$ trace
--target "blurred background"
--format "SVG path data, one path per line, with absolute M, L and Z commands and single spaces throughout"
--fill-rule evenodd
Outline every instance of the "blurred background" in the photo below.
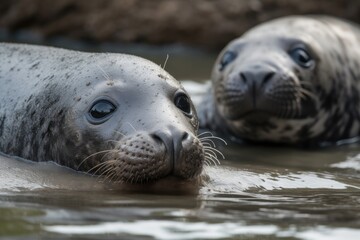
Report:
M 148 1 L 138 0 L 0 0 L 0 41 L 6 41 L 21 42 L 59 46 L 67 48 L 89 51 L 101 51 L 130 53 L 148 58 L 159 64 L 163 64 L 168 53 L 167 70 L 176 77 L 180 79 L 205 79 L 209 78 L 212 65 L 217 54 L 229 41 L 239 36 L 246 30 L 259 23 L 275 18 L 287 15 L 300 14 L 326 14 L 345 18 L 356 22 L 360 22 L 360 1 L 354 0 L 241 0 L 155 0 Z

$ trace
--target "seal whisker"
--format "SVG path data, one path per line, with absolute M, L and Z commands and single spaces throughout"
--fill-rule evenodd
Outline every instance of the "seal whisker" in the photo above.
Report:
M 210 139 L 199 139 L 202 144 L 209 144 L 211 146 L 216 147 L 216 144 L 214 143 L 215 142 Z
M 217 155 L 214 153 L 209 151 L 205 151 L 205 155 L 206 154 L 210 156 L 210 154 L 213 158 L 217 158 Z
M 108 157 L 108 154 L 112 153 L 116 153 L 121 152 L 119 150 L 115 149 L 114 149 L 110 151 L 109 152 L 104 154 L 101 158 L 100 161 L 104 161 L 103 160 L 107 155 Z M 109 160 L 106 162 L 113 161 L 117 161 L 115 160 Z
M 296 100 L 297 104 L 297 108 L 298 114 L 297 112 L 298 116 L 301 116 L 302 112 L 301 100 L 299 99 Z
M 106 140 L 106 142 L 119 143 L 121 141 L 117 140 Z
M 118 172 L 116 179 L 113 181 L 116 183 L 122 183 L 123 181 L 120 176 Z
M 113 171 L 111 171 L 105 176 L 105 180 L 110 182 L 111 183 L 112 183 L 115 176 L 116 176 L 116 172 L 112 170 Z
M 106 171 L 105 179 L 110 182 L 113 182 L 114 177 L 118 176 L 119 175 L 121 174 L 117 173 L 119 172 L 114 169 L 116 168 L 111 168 L 111 166 L 107 172 Z
M 108 172 L 113 170 L 113 168 L 109 163 L 110 161 L 112 162 L 115 160 L 111 160 L 107 161 L 105 163 L 105 170 L 101 171 L 103 172 L 97 177 L 102 177 L 100 176 L 104 175 L 106 176 Z M 102 166 L 101 168 L 103 168 Z M 106 169 L 107 168 L 109 169 Z
M 124 171 L 119 172 L 114 170 L 114 175 L 111 179 L 111 182 L 115 183 L 123 181 L 121 179 L 121 175 L 123 172 Z
M 130 125 L 130 127 L 135 131 L 133 132 L 137 132 L 137 131 L 133 125 L 129 122 L 125 122 Z
M 103 75 L 106 80 L 111 81 L 111 78 L 110 77 L 104 70 L 100 65 L 96 64 L 97 67 L 102 71 Z
M 139 176 L 140 175 L 137 175 L 135 181 L 136 182 L 138 182 Z
M 130 180 L 130 184 L 133 184 L 134 180 L 134 176 L 131 174 Z
M 108 160 L 102 163 L 104 164 L 104 165 L 100 167 L 100 168 L 95 171 L 93 175 L 95 175 L 97 172 L 102 171 L 102 172 L 98 177 L 98 178 L 105 174 L 107 174 L 105 173 L 109 170 L 104 170 L 105 167 L 105 169 L 107 168 L 112 169 L 112 168 L 111 164 L 114 163 L 118 162 L 116 161 L 118 160 Z
M 117 176 L 114 181 L 117 182 L 126 182 L 122 179 L 121 175 L 122 176 L 124 172 L 124 169 L 116 171 L 116 174 Z
M 123 133 L 119 131 L 115 130 L 113 131 L 119 134 L 123 137 L 125 137 L 127 136 Z
M 204 132 L 203 132 L 197 135 L 198 139 L 201 135 L 202 136 L 206 134 L 210 134 L 208 135 L 214 136 L 210 131 L 206 131 Z
M 302 92 L 300 93 L 302 93 L 306 96 L 314 100 L 316 100 L 316 95 L 312 92 L 306 89 L 302 88 L 298 90 Z
M 86 160 L 87 160 L 92 157 L 99 154 L 106 153 L 113 151 L 117 151 L 116 150 L 112 150 L 113 149 L 109 150 L 105 150 L 97 152 L 94 153 L 88 156 L 81 161 L 77 168 L 78 171 L 80 167 Z
M 214 147 L 216 147 L 211 144 L 207 142 L 201 142 L 203 146 Z
M 287 109 L 286 118 L 288 118 L 292 116 L 293 108 L 293 101 L 289 101 L 291 102 L 287 102 L 286 106 L 287 104 Z
M 299 98 L 295 98 L 297 99 L 293 100 L 293 112 L 292 117 L 295 118 L 295 117 L 300 115 L 301 113 L 300 100 Z
M 292 98 L 289 102 L 289 106 L 290 110 L 289 111 L 289 115 L 286 117 L 290 118 L 294 118 L 296 115 L 297 108 L 296 105 L 296 98 L 295 96 L 293 100 Z
M 279 117 L 284 118 L 286 118 L 288 114 L 289 110 L 289 107 L 287 102 L 283 103 L 282 102 L 282 106 L 279 110 Z
M 216 167 L 216 162 L 209 157 L 207 156 L 205 156 L 205 159 L 207 159 L 210 166 L 211 165 L 215 165 Z
M 97 176 L 97 179 L 102 178 L 104 175 L 105 177 L 104 178 L 106 179 L 107 174 L 112 171 L 112 170 L 111 166 L 107 165 L 105 165 L 103 172 L 101 174 Z
M 208 151 L 215 152 L 221 155 L 222 158 L 225 159 L 225 156 L 222 154 L 224 153 L 222 153 L 217 149 L 210 147 L 204 147 L 204 149 Z
M 223 139 L 219 137 L 215 136 L 206 136 L 208 137 L 203 137 L 200 139 L 199 137 L 200 140 L 205 139 L 216 139 L 222 141 L 226 146 L 227 144 L 227 142 Z
M 205 165 L 210 166 L 207 159 L 205 159 L 204 162 Z
M 210 157 L 215 160 L 217 163 L 217 164 L 221 165 L 220 161 L 216 155 L 215 156 L 211 154 L 210 155 L 208 152 L 205 154 L 208 154 L 208 156 L 212 156 Z
M 213 162 L 213 165 L 217 166 L 218 164 L 216 160 L 212 157 L 206 156 L 207 159 L 211 161 L 212 164 Z M 210 162 L 209 161 L 209 163 L 210 163 Z
M 210 160 L 215 166 L 217 165 L 217 161 L 216 160 L 218 159 L 214 159 L 214 157 L 213 156 L 208 154 L 209 153 L 205 153 L 206 159 Z
M 100 168 L 104 166 L 105 164 L 106 166 L 106 162 L 101 162 L 103 163 L 100 163 L 96 165 L 87 171 L 86 173 L 90 174 L 90 172 L 97 168 Z M 94 176 L 98 170 L 96 172 L 91 175 Z
M 167 54 L 164 64 L 164 66 L 162 68 L 165 70 L 166 65 L 169 58 L 169 54 Z M 161 68 L 161 63 L 160 66 Z

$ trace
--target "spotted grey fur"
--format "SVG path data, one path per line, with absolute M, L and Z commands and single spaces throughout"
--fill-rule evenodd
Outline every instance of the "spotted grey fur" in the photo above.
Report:
M 258 142 L 265 142 L 306 145 L 321 145 L 327 143 L 335 143 L 342 140 L 360 136 L 360 33 L 357 25 L 335 18 L 323 16 L 291 16 L 270 21 L 251 29 L 242 36 L 229 43 L 220 54 L 214 66 L 212 74 L 212 86 L 203 100 L 198 107 L 198 113 L 201 127 L 213 130 L 232 137 L 237 140 L 248 140 Z M 293 58 L 292 51 L 296 48 L 304 49 L 310 56 L 312 61 L 307 68 L 300 66 Z M 255 86 L 256 94 L 248 93 L 251 88 Z M 304 56 L 295 55 L 298 59 L 303 60 Z M 253 85 L 243 82 L 250 79 Z M 253 101 L 257 101 L 255 108 Z
M 201 171 L 204 159 L 203 147 L 196 135 L 198 125 L 195 111 L 182 86 L 164 70 L 152 62 L 131 55 L 104 53 L 87 53 L 56 48 L 18 44 L 0 43 L 0 152 L 34 161 L 51 161 L 81 171 L 102 175 L 110 180 L 137 183 L 152 181 L 168 176 L 190 179 L 198 176 Z M 91 111 L 99 115 L 99 119 L 92 119 Z M 104 110 L 104 106 L 111 107 L 111 111 Z M 183 102 L 176 103 L 179 98 Z

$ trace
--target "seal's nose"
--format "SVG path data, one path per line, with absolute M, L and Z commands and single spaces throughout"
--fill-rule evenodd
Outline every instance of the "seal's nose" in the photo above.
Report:
M 249 66 L 245 68 L 239 72 L 239 79 L 244 90 L 246 88 L 247 95 L 249 102 L 252 106 L 252 108 L 257 108 L 257 106 L 267 93 L 267 89 L 272 85 L 276 75 L 276 71 L 271 66 L 261 65 L 252 65 L 254 66 Z
M 269 67 L 261 66 L 257 65 L 257 66 L 249 68 L 244 70 L 239 73 L 241 81 L 246 85 L 253 87 L 251 88 L 259 89 L 263 88 L 268 84 L 269 84 L 274 77 L 275 73 L 274 69 L 273 69 Z
M 183 151 L 183 146 L 187 143 L 185 142 L 191 141 L 191 136 L 185 131 L 183 131 L 171 126 L 168 127 L 164 129 L 155 131 L 152 135 L 154 138 L 159 140 L 164 144 L 166 149 L 167 159 L 169 159 L 171 168 L 171 173 L 175 173 L 177 167 L 180 163 L 181 155 Z

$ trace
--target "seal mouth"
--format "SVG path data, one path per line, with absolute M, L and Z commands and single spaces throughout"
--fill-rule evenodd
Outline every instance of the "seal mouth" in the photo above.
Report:
M 235 111 L 231 108 L 223 110 L 223 115 L 228 119 L 233 121 L 242 119 L 247 120 L 258 120 L 260 119 L 265 120 L 270 118 L 287 119 L 302 119 L 313 115 L 317 112 L 315 107 L 311 107 L 307 108 L 305 106 L 301 108 L 301 111 L 294 112 L 286 111 L 282 111 L 282 109 L 277 109 L 273 106 L 273 111 L 262 109 L 252 109 L 244 111 Z
M 275 117 L 281 119 L 301 119 L 313 116 L 317 113 L 317 105 L 314 98 L 306 97 L 295 92 L 290 94 L 281 94 L 265 93 L 267 92 L 255 95 L 247 91 L 245 97 L 241 98 L 227 95 L 230 95 L 225 92 L 223 97 L 225 100 L 218 102 L 218 108 L 225 118 L 232 120 L 237 120 L 245 118 L 251 119 L 256 117 L 259 118 L 264 118 Z
M 170 135 L 164 130 L 164 134 L 157 134 L 139 133 L 125 137 L 113 145 L 110 150 L 106 151 L 101 155 L 96 155 L 91 158 L 90 163 L 90 168 L 89 172 L 98 175 L 111 182 L 116 182 L 136 184 L 140 184 L 152 182 L 171 176 L 185 180 L 194 178 L 200 174 L 204 160 L 204 150 L 200 140 L 194 137 L 188 137 L 188 134 L 181 136 L 180 141 L 176 141 L 177 138 Z
M 243 114 L 238 115 L 238 118 L 243 118 L 248 120 L 257 119 L 255 120 L 261 119 L 265 120 L 271 117 L 275 117 L 277 115 L 268 111 L 262 110 L 255 110 L 255 109 L 243 113 Z
M 246 105 L 242 108 L 235 108 L 234 106 L 230 106 L 224 105 L 226 106 L 221 106 L 219 110 L 221 111 L 225 118 L 226 118 L 233 121 L 241 119 L 249 119 L 247 120 L 256 119 L 267 119 L 271 117 L 280 117 L 279 113 L 278 112 L 269 110 L 265 108 L 262 108 Z M 275 108 L 272 109 L 275 110 Z

